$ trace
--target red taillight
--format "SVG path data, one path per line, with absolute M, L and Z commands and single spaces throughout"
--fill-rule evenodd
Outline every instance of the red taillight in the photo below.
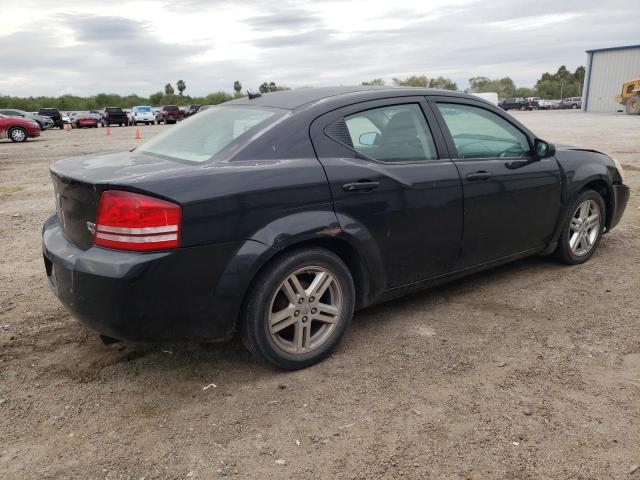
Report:
M 104 192 L 101 197 L 97 217 L 95 231 L 95 246 L 126 250 L 144 251 L 174 248 L 179 247 L 181 228 L 181 207 L 173 203 L 145 195 L 122 191 L 110 190 Z

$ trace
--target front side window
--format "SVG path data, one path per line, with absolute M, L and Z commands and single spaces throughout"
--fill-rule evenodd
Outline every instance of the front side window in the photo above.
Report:
M 251 133 L 275 120 L 285 114 L 285 110 L 251 107 L 220 107 L 209 108 L 201 114 L 195 115 L 157 136 L 138 149 L 140 151 L 180 160 L 200 163 L 209 160 L 220 151 L 234 142 L 239 142 L 246 138 L 250 137 Z
M 419 104 L 405 104 L 377 108 L 346 116 L 345 120 L 351 141 L 355 150 L 378 161 L 387 162 L 426 161 L 437 159 L 437 153 L 433 138 Z
M 510 123 L 494 113 L 479 107 L 468 105 L 439 103 L 438 106 L 452 137 L 458 153 L 458 158 L 514 158 L 531 156 L 531 149 L 526 135 Z

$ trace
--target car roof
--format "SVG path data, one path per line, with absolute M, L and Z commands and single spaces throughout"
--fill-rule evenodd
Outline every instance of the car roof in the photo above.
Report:
M 244 97 L 226 102 L 225 105 L 251 105 L 292 110 L 320 102 L 329 98 L 335 99 L 339 98 L 347 103 L 352 100 L 355 102 L 371 100 L 393 96 L 414 96 L 442 95 L 476 99 L 480 98 L 454 91 L 417 87 L 387 87 L 365 86 L 342 86 L 338 87 L 318 87 L 293 89 L 263 94 L 259 97 L 251 99 Z

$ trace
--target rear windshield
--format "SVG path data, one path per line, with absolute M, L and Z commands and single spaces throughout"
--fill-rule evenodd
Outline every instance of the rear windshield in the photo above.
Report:
M 106 108 L 106 111 L 110 113 L 122 113 L 122 109 L 117 107 L 108 107 L 110 108 Z
M 152 111 L 151 107 L 137 107 L 134 109 L 138 112 L 147 113 Z
M 179 110 L 178 106 L 165 106 L 164 109 L 166 111 L 172 112 L 179 111 Z
M 251 137 L 253 133 L 270 125 L 285 114 L 285 110 L 252 107 L 221 106 L 209 108 L 201 114 L 190 117 L 179 124 L 157 136 L 137 150 L 179 160 L 202 163 L 210 159 L 222 150 L 235 144 L 237 145 Z

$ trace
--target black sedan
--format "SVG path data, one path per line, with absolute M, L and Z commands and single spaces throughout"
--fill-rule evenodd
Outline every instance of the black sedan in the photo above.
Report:
M 227 341 L 237 330 L 250 352 L 287 370 L 305 367 L 327 356 L 345 333 L 355 309 L 530 255 L 552 253 L 567 264 L 582 264 L 594 254 L 603 234 L 618 224 L 630 194 L 619 163 L 601 152 L 573 147 L 557 147 L 537 137 L 502 110 L 477 97 L 447 91 L 407 88 L 344 87 L 293 90 L 239 99 L 209 109 L 160 134 L 136 150 L 62 160 L 51 167 L 57 211 L 43 226 L 43 250 L 47 276 L 55 294 L 77 318 L 106 338 L 137 341 Z

